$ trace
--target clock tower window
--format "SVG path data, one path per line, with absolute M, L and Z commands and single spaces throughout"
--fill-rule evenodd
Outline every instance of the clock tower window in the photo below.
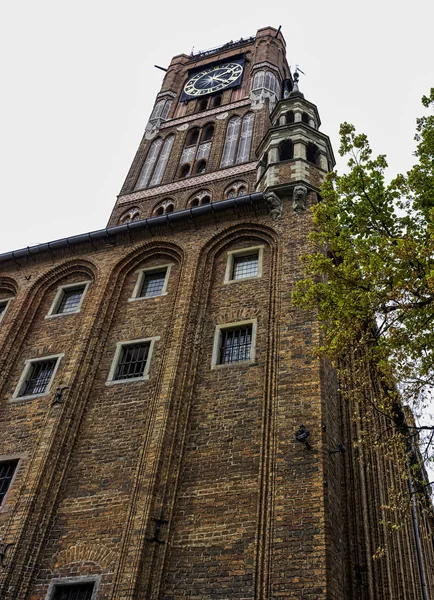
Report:
M 253 113 L 247 113 L 242 120 L 240 116 L 235 116 L 229 121 L 227 129 L 226 137 L 221 160 L 221 166 L 222 168 L 236 164 L 240 164 L 249 161 L 252 136 L 253 131 L 254 117 Z
M 214 133 L 214 124 L 210 123 L 201 130 L 195 126 L 187 135 L 185 145 L 181 155 L 179 177 L 186 177 L 192 173 L 194 164 L 194 173 L 205 173 L 207 161 L 210 155 L 212 140 Z
M 169 159 L 175 136 L 170 134 L 164 141 L 160 138 L 155 139 L 151 144 L 146 158 L 136 184 L 135 189 L 142 189 L 151 186 L 159 185 L 161 183 L 163 175 Z

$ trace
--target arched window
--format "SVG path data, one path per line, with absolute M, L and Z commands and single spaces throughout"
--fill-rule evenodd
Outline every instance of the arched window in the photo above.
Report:
M 208 105 L 208 98 L 203 98 L 198 101 L 197 108 L 197 112 L 201 112 L 206 110 Z
M 126 224 L 140 219 L 140 213 L 139 209 L 135 208 L 131 208 L 128 212 L 123 214 L 120 219 L 119 222 L 121 224 Z
M 189 199 L 187 206 L 190 207 L 196 207 L 202 205 L 207 204 L 211 202 L 211 195 L 209 191 L 207 190 L 202 190 L 198 192 L 195 195 Z
M 318 147 L 314 144 L 310 142 L 310 143 L 307 144 L 306 149 L 306 160 L 311 163 L 317 165 L 315 166 L 320 166 L 320 153 Z
M 289 124 L 294 123 L 295 120 L 294 113 L 293 111 L 288 111 L 285 116 L 286 119 L 286 123 Z
M 174 100 L 165 98 L 165 99 L 158 100 L 154 106 L 153 110 L 148 122 L 146 129 L 148 132 L 156 128 L 158 129 L 162 122 L 166 121 L 171 107 Z
M 280 83 L 275 73 L 269 70 L 262 70 L 256 72 L 253 78 L 251 92 L 251 97 L 254 102 L 263 102 L 265 98 L 269 98 L 272 107 L 280 98 Z
M 212 140 L 214 133 L 214 125 L 212 124 L 208 124 L 205 128 L 202 135 L 201 140 L 203 142 Z
M 200 174 L 205 173 L 206 169 L 206 160 L 201 160 L 197 162 L 196 169 L 196 173 Z
M 170 135 L 165 140 L 156 165 L 149 185 L 151 186 L 160 184 L 162 180 L 169 158 L 173 145 L 175 137 L 174 135 Z
M 278 149 L 279 157 L 279 161 L 283 161 L 292 159 L 293 157 L 293 144 L 291 140 L 284 140 L 279 143 Z
M 309 115 L 305 112 L 303 112 L 302 115 L 302 122 L 306 124 L 309 124 Z
M 254 113 L 247 113 L 242 120 L 238 115 L 231 118 L 228 124 L 221 162 L 221 167 L 226 167 L 235 164 L 240 164 L 249 160 L 254 120 Z
M 200 130 L 199 128 L 195 127 L 188 132 L 185 145 L 186 147 L 196 145 L 199 138 Z
M 208 123 L 202 130 L 197 127 L 188 132 L 184 148 L 182 153 L 180 162 L 181 166 L 179 173 L 179 177 L 185 177 L 192 173 L 199 174 L 205 172 L 207 162 L 211 149 L 211 145 L 214 132 L 214 124 Z M 192 167 L 196 163 L 193 171 Z
M 222 94 L 218 94 L 212 98 L 212 107 L 215 108 L 220 106 L 222 102 Z
M 243 181 L 236 181 L 231 184 L 229 188 L 227 188 L 225 192 L 224 197 L 228 199 L 247 194 L 247 184 Z
M 161 216 L 165 214 L 170 213 L 174 211 L 174 205 L 173 200 L 169 199 L 162 202 L 154 208 L 153 213 L 154 216 Z
M 155 166 L 157 159 L 163 143 L 163 140 L 160 138 L 156 138 L 151 144 L 145 161 L 136 184 L 135 189 L 141 189 L 147 187 L 153 170 Z
M 188 176 L 190 172 L 190 166 L 187 164 L 181 166 L 180 175 L 181 178 L 184 178 Z
M 254 119 L 253 113 L 247 113 L 244 117 L 242 122 L 241 133 L 238 149 L 236 162 L 239 164 L 249 161 Z

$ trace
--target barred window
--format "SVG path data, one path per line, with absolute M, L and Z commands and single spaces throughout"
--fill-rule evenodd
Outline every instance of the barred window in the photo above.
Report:
M 218 364 L 226 364 L 250 360 L 252 343 L 252 323 L 235 328 L 221 329 L 220 334 L 219 352 L 218 359 Z
M 69 288 L 63 288 L 61 294 L 61 298 L 56 311 L 55 310 L 56 314 L 65 314 L 72 313 L 77 311 L 80 305 L 83 294 L 85 290 L 86 285 L 78 285 L 80 286 Z
M 55 368 L 58 359 L 56 358 L 31 362 L 30 367 L 27 371 L 24 382 L 19 393 L 19 397 L 36 395 L 45 393 L 51 381 Z
M 1 506 L 11 484 L 18 462 L 18 460 L 11 460 L 9 461 L 0 462 L 0 506 Z
M 234 256 L 233 262 L 233 266 L 232 279 L 235 280 L 252 277 L 257 277 L 258 273 L 258 267 L 259 259 L 258 252 L 256 252 L 248 255 Z
M 53 593 L 52 600 L 91 600 L 94 589 L 94 583 L 78 583 L 72 584 L 56 585 Z
M 155 272 L 145 273 L 143 278 L 143 282 L 139 296 L 148 298 L 151 297 L 160 296 L 163 292 L 163 290 L 167 272 L 167 269 Z
M 123 380 L 143 377 L 146 369 L 150 346 L 150 341 L 131 344 L 122 345 L 119 361 L 114 379 L 117 380 Z

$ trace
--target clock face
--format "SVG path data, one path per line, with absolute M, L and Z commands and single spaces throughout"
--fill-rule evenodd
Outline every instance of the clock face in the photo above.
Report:
M 184 88 L 184 93 L 189 96 L 198 97 L 219 91 L 231 85 L 242 76 L 243 69 L 243 65 L 235 63 L 228 63 L 211 67 L 193 75 L 187 82 Z

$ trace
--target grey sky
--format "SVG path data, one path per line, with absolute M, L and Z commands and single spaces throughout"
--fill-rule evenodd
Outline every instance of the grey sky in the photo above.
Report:
M 50 0 L 28 1 L 6 3 L 2 9 L 1 60 L 2 85 L 1 104 L 1 193 L 0 252 L 104 227 L 138 145 L 163 75 L 153 64 L 167 65 L 173 55 L 207 48 L 254 34 L 259 27 L 280 25 L 287 42 L 288 60 L 293 67 L 298 63 L 307 74 L 300 83 L 307 98 L 317 104 L 322 120 L 322 131 L 330 135 L 337 155 L 338 127 L 344 119 L 352 122 L 369 136 L 376 151 L 388 153 L 393 170 L 404 170 L 411 165 L 415 119 L 421 113 L 420 97 L 434 84 L 432 38 L 433 2 L 418 0 L 408 3 L 368 1 L 356 3 L 346 1 L 276 2 L 219 0 L 211 11 L 212 4 L 191 0 L 187 3 L 160 0 L 159 2 L 78 0 L 74 3 Z

